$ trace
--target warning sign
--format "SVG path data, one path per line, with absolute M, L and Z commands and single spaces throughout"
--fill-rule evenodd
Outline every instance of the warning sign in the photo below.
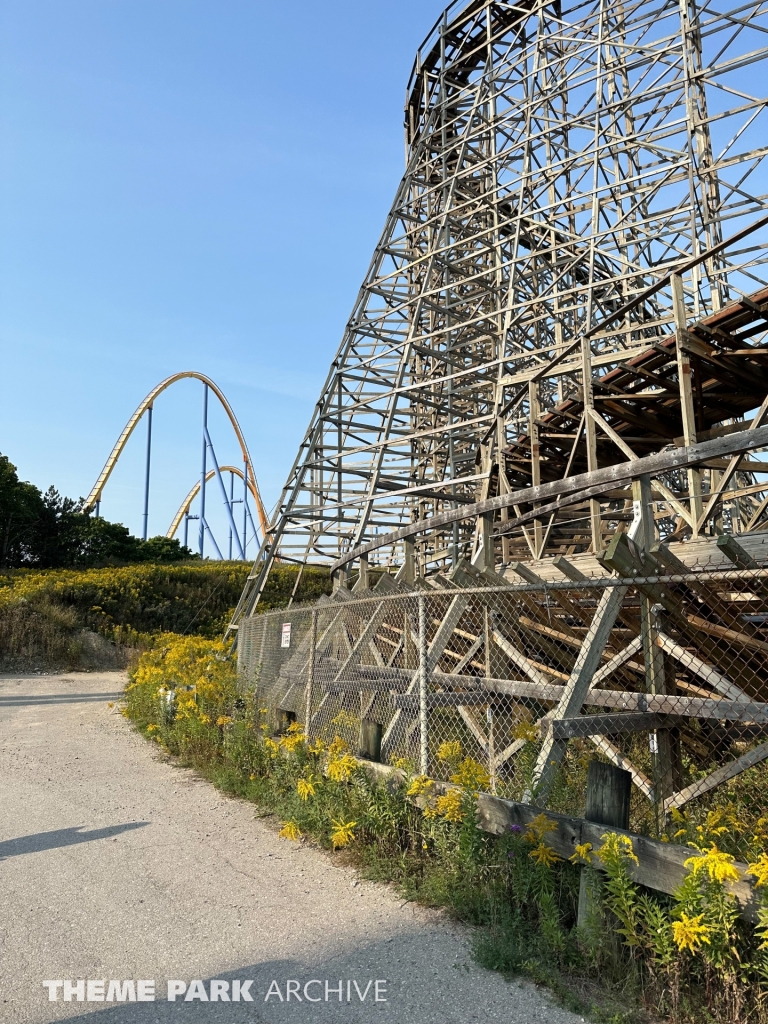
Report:
M 282 623 L 281 648 L 290 648 L 291 632 L 291 623 Z

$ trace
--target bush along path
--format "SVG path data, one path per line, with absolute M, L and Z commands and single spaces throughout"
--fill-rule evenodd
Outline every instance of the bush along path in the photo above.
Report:
M 111 667 L 125 663 L 125 658 L 106 658 L 101 666 L 88 664 L 87 657 L 95 634 L 113 647 L 112 654 L 150 646 L 159 634 L 167 632 L 220 637 L 241 594 L 251 565 L 243 562 L 211 562 L 198 560 L 173 564 L 144 564 L 83 569 L 19 569 L 0 572 L 0 660 L 8 667 Z M 298 567 L 280 566 L 271 575 L 264 608 L 287 604 L 296 584 Z M 331 589 L 328 570 L 309 566 L 302 574 L 295 599 L 310 602 Z
M 398 761 L 398 779 L 382 781 L 357 760 L 343 740 L 309 743 L 299 722 L 280 735 L 271 735 L 266 710 L 258 707 L 252 694 L 238 692 L 235 667 L 218 641 L 166 634 L 142 655 L 129 680 L 123 712 L 145 735 L 229 793 L 250 800 L 280 819 L 280 835 L 288 842 L 310 841 L 350 859 L 370 878 L 397 883 L 406 897 L 447 909 L 464 921 L 478 926 L 474 953 L 483 966 L 530 977 L 549 986 L 573 1009 L 614 1024 L 651 1018 L 694 1024 L 725 1021 L 741 1024 L 768 1023 L 768 854 L 762 851 L 748 867 L 763 901 L 757 928 L 740 920 L 728 885 L 739 878 L 732 856 L 718 849 L 718 837 L 737 824 L 716 809 L 699 829 L 684 883 L 672 898 L 645 890 L 632 880 L 628 868 L 635 856 L 630 837 L 606 831 L 597 850 L 578 846 L 571 863 L 562 860 L 546 841 L 555 825 L 542 813 L 525 829 L 515 826 L 499 838 L 481 832 L 475 825 L 475 796 L 489 784 L 483 768 L 464 754 L 459 743 L 445 743 L 438 754 L 450 770 L 453 787 L 443 792 L 406 761 Z M 581 868 L 589 871 L 591 917 L 583 928 L 575 926 Z M 603 870 L 597 872 L 587 866 L 595 853 Z

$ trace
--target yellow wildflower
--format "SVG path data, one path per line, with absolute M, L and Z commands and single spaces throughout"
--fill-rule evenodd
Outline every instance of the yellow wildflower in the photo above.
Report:
M 288 730 L 288 734 L 282 737 L 279 744 L 287 751 L 292 752 L 303 742 L 305 741 L 306 737 L 303 732 L 299 731 L 290 732 L 293 727 L 292 725 Z
M 251 773 L 249 776 L 249 780 L 253 781 L 256 777 L 255 774 Z
M 151 733 L 159 729 L 159 726 L 154 723 L 147 726 L 146 732 Z
M 678 948 L 682 951 L 686 949 L 693 953 L 703 944 L 710 944 L 710 928 L 702 923 L 704 914 L 700 914 L 690 918 L 686 913 L 681 913 L 681 920 L 672 922 L 673 939 Z
M 331 840 L 334 848 L 340 848 L 346 846 L 355 839 L 354 828 L 357 822 L 353 821 L 345 823 L 339 820 L 332 820 L 333 828 L 331 834 Z
M 219 716 L 217 719 L 216 724 L 218 727 L 222 727 L 230 725 L 233 721 L 232 717 L 228 716 Z
M 575 844 L 574 853 L 570 856 L 569 860 L 576 864 L 581 862 L 590 863 L 590 853 L 592 850 L 592 844 L 588 842 L 581 844 Z
M 513 730 L 512 737 L 516 740 L 522 740 L 526 742 L 535 742 L 539 737 L 539 732 L 532 722 L 519 722 Z
M 290 734 L 303 733 L 303 725 L 298 722 L 292 722 L 286 731 Z
M 284 822 L 282 829 L 278 832 L 279 837 L 293 841 L 297 841 L 303 836 L 297 824 L 293 821 Z
M 740 881 L 740 875 L 734 864 L 735 857 L 719 850 L 715 844 L 710 847 L 703 849 L 699 855 L 688 859 L 684 862 L 684 866 L 690 869 L 695 876 L 703 872 L 707 873 L 711 881 L 723 884 L 727 882 L 736 882 Z
M 525 839 L 532 843 L 537 843 L 544 839 L 547 833 L 557 830 L 557 824 L 546 816 L 546 814 L 542 813 L 534 818 L 529 824 L 524 836 Z
M 410 797 L 417 797 L 421 795 L 430 793 L 434 786 L 434 781 L 425 775 L 419 775 L 413 779 L 407 791 L 406 795 Z
M 352 729 L 359 726 L 359 718 L 345 710 L 342 710 L 335 718 L 331 720 L 331 724 L 341 729 Z
M 322 739 L 318 739 L 308 747 L 309 753 L 316 755 L 321 754 L 325 749 L 325 745 Z
M 439 747 L 437 753 L 438 760 L 448 763 L 457 762 L 462 758 L 462 744 L 457 740 L 443 742 Z
M 340 757 L 330 760 L 327 765 L 326 770 L 328 778 L 335 782 L 342 782 L 347 780 L 357 766 L 357 762 L 351 754 L 345 754 Z
M 108 702 L 108 708 L 112 708 L 115 706 L 115 702 Z
M 331 759 L 335 758 L 349 751 L 349 745 L 340 737 L 337 734 L 328 748 L 328 754 Z
M 270 756 L 274 758 L 279 752 L 279 746 L 274 740 L 267 736 L 264 741 L 264 745 Z
M 528 855 L 538 863 L 549 867 L 561 860 L 557 853 L 542 840 Z
M 315 797 L 315 789 L 313 784 L 314 778 L 311 774 L 305 778 L 300 778 L 297 783 L 297 792 L 302 801 L 307 801 L 308 797 Z
M 606 865 L 612 864 L 617 865 L 624 860 L 628 860 L 638 864 L 638 859 L 634 851 L 632 840 L 629 836 L 613 833 L 606 833 L 601 836 L 603 844 L 599 850 L 595 851 L 597 857 Z
M 261 715 L 265 715 L 269 714 L 269 709 L 267 708 L 259 708 L 257 712 Z
M 409 774 L 415 770 L 412 759 L 405 757 L 393 757 L 390 762 L 393 767 Z
M 205 713 L 200 713 L 199 718 L 200 723 L 205 725 L 210 724 L 211 720 L 210 716 Z
M 483 766 L 467 756 L 458 766 L 456 771 L 451 777 L 451 782 L 471 792 L 477 792 L 487 789 L 490 783 L 490 776 Z
M 758 887 L 768 885 L 768 854 L 762 852 L 757 861 L 749 864 L 747 873 L 756 879 L 755 886 Z
M 435 812 L 443 817 L 448 821 L 455 823 L 460 823 L 463 819 L 464 814 L 462 804 L 462 795 L 458 790 L 454 789 L 448 791 L 445 795 L 438 797 L 435 803 Z

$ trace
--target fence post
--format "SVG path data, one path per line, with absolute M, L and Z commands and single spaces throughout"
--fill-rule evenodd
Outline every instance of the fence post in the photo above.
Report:
M 595 760 L 590 760 L 588 768 L 586 795 L 585 820 L 628 831 L 632 778 L 630 772 L 612 765 Z M 582 867 L 580 882 L 577 921 L 578 928 L 588 924 L 592 908 L 592 898 L 589 888 L 587 871 Z
M 417 597 L 418 602 L 419 680 L 419 713 L 420 735 L 420 770 L 423 775 L 428 775 L 428 721 L 427 706 L 428 672 L 426 616 L 426 600 L 423 593 L 419 593 Z
M 305 724 L 305 732 L 308 741 L 312 738 L 310 734 L 315 670 L 315 652 L 317 636 L 317 619 L 318 613 L 316 607 L 311 614 L 310 639 L 309 652 L 307 668 L 306 699 Z

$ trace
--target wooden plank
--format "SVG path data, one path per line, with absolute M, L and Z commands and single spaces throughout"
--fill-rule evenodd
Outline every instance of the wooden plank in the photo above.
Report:
M 622 753 L 607 737 L 600 735 L 588 737 L 598 751 L 608 758 L 611 763 L 631 773 L 633 783 L 649 801 L 653 801 L 654 793 L 652 784 L 648 778 L 627 758 Z
M 693 799 L 701 796 L 751 767 L 768 758 L 768 742 L 759 745 L 728 764 L 719 768 L 703 779 L 698 780 L 665 801 L 665 813 L 674 808 L 680 808 Z
M 627 711 L 644 711 L 674 714 L 685 717 L 759 724 L 768 724 L 768 703 L 740 700 L 643 693 L 595 688 L 587 691 L 583 704 L 599 707 L 611 707 Z M 440 686 L 460 686 L 485 690 L 497 695 L 555 703 L 561 701 L 564 687 L 556 683 L 539 684 L 526 680 L 510 680 L 470 676 L 452 676 L 446 673 L 433 673 L 432 682 Z M 329 691 L 341 693 L 356 692 L 360 690 L 386 692 L 407 688 L 416 670 L 379 670 L 371 668 L 359 671 L 356 679 L 337 684 L 329 684 Z M 376 675 L 380 672 L 384 678 L 376 683 Z M 393 671 L 393 677 L 383 674 Z
M 674 894 L 689 872 L 683 862 L 698 854 L 696 850 L 670 843 L 664 843 L 629 832 L 554 813 L 535 806 L 508 801 L 490 794 L 479 794 L 477 815 L 479 828 L 497 835 L 508 831 L 511 825 L 527 826 L 538 815 L 543 813 L 556 825 L 555 830 L 547 834 L 547 843 L 562 859 L 568 859 L 575 851 L 576 845 L 591 842 L 594 850 L 602 846 L 602 836 L 609 831 L 628 836 L 632 841 L 639 864 L 628 864 L 631 876 L 640 884 L 668 894 Z M 751 883 L 745 879 L 729 887 L 739 906 L 740 916 L 750 922 L 756 922 L 759 903 Z M 746 864 L 735 862 L 742 878 L 746 870 Z M 596 869 L 601 870 L 601 862 L 593 854 L 592 863 Z
M 542 732 L 549 731 L 555 740 L 563 740 L 594 735 L 616 735 L 677 727 L 684 719 L 676 715 L 657 712 L 619 713 L 575 716 L 571 718 L 546 718 L 542 720 Z
M 482 706 L 491 704 L 499 699 L 496 695 L 488 691 L 474 691 L 470 692 L 432 692 L 427 695 L 427 708 L 470 706 Z M 415 694 L 393 694 L 390 699 L 393 707 L 413 712 L 419 709 L 419 696 Z
M 743 701 L 749 699 L 742 690 L 738 687 L 726 676 L 678 644 L 660 630 L 656 636 L 655 641 L 662 650 L 676 660 L 685 668 L 700 677 L 711 687 L 721 693 L 730 700 Z

